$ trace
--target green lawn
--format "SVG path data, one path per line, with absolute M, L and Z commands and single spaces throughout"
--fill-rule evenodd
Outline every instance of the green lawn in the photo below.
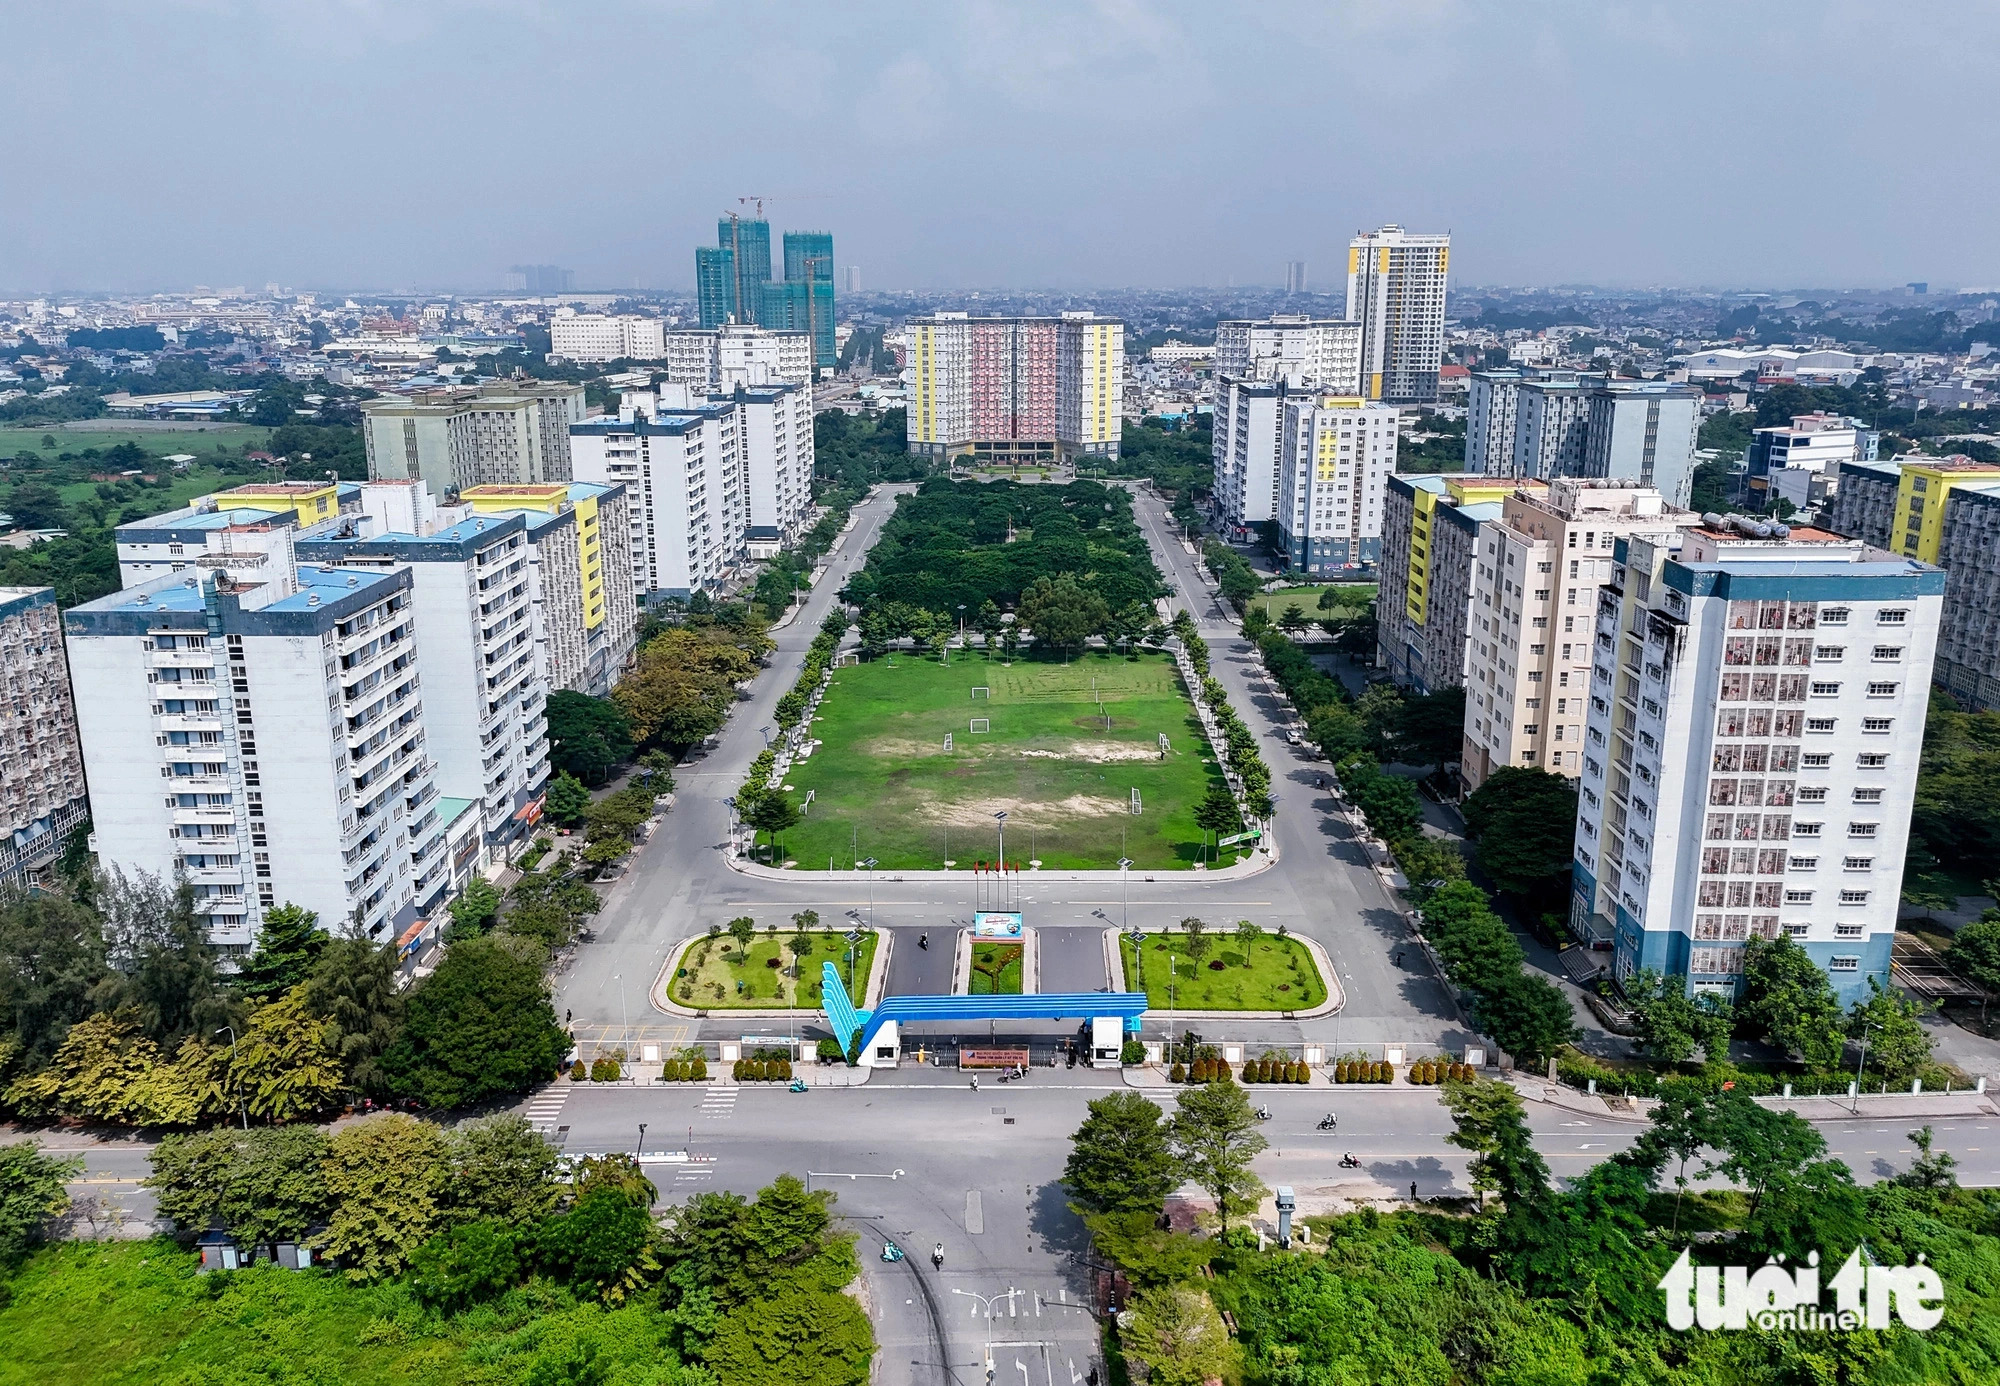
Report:
M 0 1386 L 153 1386 L 157 1383 L 341 1382 L 346 1386 L 442 1386 L 499 1381 L 571 1381 L 575 1354 L 590 1350 L 599 1381 L 648 1379 L 662 1361 L 658 1306 L 645 1301 L 611 1313 L 542 1279 L 461 1316 L 441 1316 L 424 1311 L 404 1284 L 354 1287 L 335 1273 L 264 1268 L 197 1277 L 197 1259 L 166 1240 L 102 1244 L 70 1243 L 41 1251 L 9 1283 L 10 1297 L 0 1309 Z
M 837 670 L 812 731 L 825 744 L 786 775 L 796 804 L 815 794 L 802 822 L 784 835 L 787 853 L 805 869 L 846 868 L 857 859 L 877 858 L 879 870 L 938 868 L 949 858 L 963 868 L 998 856 L 995 812 L 1006 811 L 1006 857 L 1011 864 L 1040 859 L 1046 868 L 1114 868 L 1122 852 L 1142 869 L 1189 868 L 1202 857 L 1194 810 L 1218 770 L 1205 756 L 1197 722 L 1168 657 L 1149 653 L 1134 661 L 1098 653 L 1071 660 L 1003 660 L 972 652 L 954 655 L 949 666 L 903 654 Z M 1140 790 L 1142 813 L 1129 813 L 1131 790 Z M 972 734 L 972 717 L 988 719 L 989 732 Z M 1171 741 L 1165 760 L 1157 749 L 1161 733 Z M 973 686 L 990 687 L 992 696 L 971 697 Z
M 791 933 L 788 924 L 776 935 L 761 931 L 751 942 L 746 963 L 735 940 L 727 935 L 695 943 L 683 956 L 671 989 L 672 998 L 680 1004 L 712 1010 L 741 1009 L 819 1009 L 821 990 L 821 963 L 832 960 L 845 977 L 848 971 L 844 931 L 811 934 L 815 946 L 803 960 L 803 969 L 795 969 L 790 948 Z M 850 994 L 861 1005 L 876 947 L 877 934 L 864 930 L 853 964 Z
M 157 514 L 184 506 L 197 497 L 245 483 L 253 478 L 237 474 L 221 472 L 211 466 L 193 465 L 187 473 L 172 475 L 168 491 L 150 488 L 133 493 L 132 500 L 142 500 Z M 99 486 L 116 484 L 83 481 L 66 484 L 58 488 L 65 505 L 72 505 L 94 498 Z
M 201 456 L 213 454 L 220 443 L 231 456 L 240 456 L 245 445 L 261 449 L 273 430 L 267 427 L 247 424 L 216 423 L 181 429 L 66 428 L 54 425 L 0 426 L 0 455 L 11 458 L 25 451 L 52 461 L 62 453 L 80 454 L 87 448 L 104 453 L 127 441 L 155 456 L 186 454 Z M 55 438 L 54 448 L 44 448 L 41 441 L 45 435 Z
M 1303 1011 L 1319 1005 L 1326 999 L 1326 985 L 1309 951 L 1299 940 L 1262 934 L 1246 953 L 1232 931 L 1210 932 L 1210 950 L 1199 964 L 1185 953 L 1186 935 L 1151 936 L 1145 944 L 1143 987 L 1151 1010 L 1184 1010 Z M 1127 989 L 1143 989 L 1130 940 L 1121 937 L 1121 953 Z
M 968 981 L 968 993 L 974 995 L 1017 995 L 1023 992 L 1024 945 L 1016 943 L 975 942 L 972 947 L 971 969 Z
M 1275 623 L 1289 605 L 1296 604 L 1303 609 L 1308 621 L 1316 621 L 1341 613 L 1358 615 L 1365 611 L 1367 601 L 1373 599 L 1377 589 L 1375 584 L 1344 583 L 1280 588 L 1252 599 L 1250 606 L 1262 606 Z M 1318 605 L 1323 593 L 1333 589 L 1343 600 L 1342 604 L 1332 610 L 1322 611 Z

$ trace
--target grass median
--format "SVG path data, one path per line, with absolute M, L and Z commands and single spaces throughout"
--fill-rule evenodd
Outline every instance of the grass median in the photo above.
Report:
M 1120 945 L 1127 989 L 1145 991 L 1150 1009 L 1192 1011 L 1307 1011 L 1324 1003 L 1328 986 L 1308 948 L 1299 940 L 1263 932 L 1252 942 L 1226 931 L 1205 935 L 1208 950 L 1199 962 L 1188 952 L 1186 933 L 1148 936 L 1141 965 L 1129 938 L 1121 937 Z
M 670 989 L 671 998 L 681 1005 L 703 1009 L 818 1010 L 821 1004 L 821 963 L 834 961 L 844 980 L 849 976 L 848 945 L 842 932 L 809 934 L 812 946 L 802 957 L 794 958 L 792 932 L 782 930 L 777 933 L 759 932 L 746 948 L 728 934 L 697 940 L 680 958 Z M 877 933 L 865 930 L 855 948 L 849 992 L 857 1005 L 862 1004 L 876 948 Z

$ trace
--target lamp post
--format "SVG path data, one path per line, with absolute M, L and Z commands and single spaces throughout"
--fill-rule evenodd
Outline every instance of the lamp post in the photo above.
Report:
M 871 857 L 863 861 L 861 865 L 868 870 L 869 892 L 869 908 L 868 923 L 871 930 L 875 927 L 874 910 L 875 906 L 873 892 L 873 870 L 877 864 L 877 859 Z
M 998 811 L 993 815 L 998 826 L 999 854 L 999 866 L 1004 881 L 1005 858 L 1004 847 L 1004 825 L 1009 813 L 1005 811 Z
M 1869 1032 L 1875 1028 L 1881 1028 L 1877 1023 L 1869 1022 L 1864 1025 L 1860 1054 L 1857 1066 L 1857 1074 L 1855 1088 L 1855 1098 L 1852 1108 L 1853 1114 L 1858 1115 L 1858 1100 L 1860 1094 Z
M 1133 863 L 1129 858 L 1122 857 L 1117 864 L 1121 872 L 1121 927 L 1129 927 L 1129 869 Z
M 639 1135 L 638 1144 L 635 1150 L 635 1160 L 643 1154 L 644 1137 L 647 1127 L 647 1123 L 641 1122 L 638 1126 L 638 1131 Z
M 622 981 L 622 971 L 614 975 L 613 980 L 618 982 L 620 987 L 621 1011 L 621 1039 L 629 1038 L 629 1014 L 627 1010 L 625 990 Z
M 237 1038 L 233 1026 L 225 1026 L 215 1031 L 216 1034 L 227 1032 L 231 1040 L 231 1065 L 233 1071 L 236 1067 L 237 1053 Z M 242 1101 L 242 1092 L 240 1075 L 235 1075 L 242 1127 L 247 1133 L 247 1110 Z

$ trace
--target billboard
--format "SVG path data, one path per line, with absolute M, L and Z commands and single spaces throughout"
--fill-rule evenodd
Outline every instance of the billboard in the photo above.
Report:
M 1023 915 L 1019 912 L 981 911 L 974 914 L 973 933 L 975 938 L 989 938 L 1020 939 L 1023 934 Z

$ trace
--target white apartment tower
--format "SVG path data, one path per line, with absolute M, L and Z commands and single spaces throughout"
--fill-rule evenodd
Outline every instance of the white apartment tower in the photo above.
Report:
M 1328 393 L 1295 395 L 1284 401 L 1281 427 L 1282 453 L 1278 467 L 1279 489 L 1276 516 L 1286 544 L 1288 565 L 1294 570 L 1318 576 L 1375 563 L 1381 556 L 1383 507 L 1387 478 L 1394 474 L 1400 410 L 1382 403 Z
M 223 562 L 196 560 L 191 566 L 69 610 L 64 618 L 99 857 L 108 865 L 188 880 L 212 941 L 234 953 L 249 951 L 266 912 L 287 901 L 314 910 L 329 929 L 351 924 L 368 936 L 387 941 L 437 903 L 450 880 L 420 691 L 417 631 L 409 571 L 364 572 L 311 565 L 259 565 L 256 581 L 237 582 Z
M 698 392 L 726 391 L 738 384 L 762 385 L 786 383 L 810 387 L 814 378 L 813 353 L 809 333 L 770 330 L 752 325 L 731 323 L 712 329 L 671 331 L 665 334 L 664 347 L 668 382 L 689 387 Z
M 1444 345 L 1444 325 L 1450 234 L 1414 234 L 1392 224 L 1372 232 L 1360 232 L 1350 243 L 1347 285 L 1346 318 L 1361 325 L 1361 391 L 1367 398 L 1397 404 L 1429 404 L 1435 401 Z
M 1228 320 L 1217 323 L 1213 365 L 1219 387 L 1223 376 L 1258 381 L 1285 380 L 1294 385 L 1313 386 L 1343 394 L 1360 394 L 1362 334 L 1361 323 L 1337 319 L 1318 319 L 1302 315 L 1276 315 L 1266 320 Z
M 602 363 L 615 360 L 656 361 L 666 356 L 664 320 L 631 315 L 583 314 L 560 308 L 550 322 L 550 356 L 579 363 Z
M 69 834 L 89 815 L 83 768 L 59 613 L 51 587 L 0 587 L 0 687 L 0 888 L 26 886 L 31 873 L 60 854 Z
M 1283 440 L 1283 415 L 1291 389 L 1283 380 L 1261 381 L 1224 376 L 1217 380 L 1212 430 L 1212 454 L 1215 470 L 1214 493 L 1224 521 L 1242 530 L 1277 517 Z
M 740 416 L 733 402 L 682 408 L 628 408 L 620 417 L 595 419 L 573 426 L 571 441 L 578 479 L 605 485 L 623 484 L 628 499 L 629 535 L 624 542 L 633 573 L 633 588 L 640 601 L 685 600 L 696 592 L 716 593 L 745 556 L 747 507 L 744 500 Z M 619 543 L 616 536 L 606 535 L 607 546 Z
M 1621 980 L 1649 968 L 1701 990 L 1733 993 L 1740 982 L 1747 939 L 1791 936 L 1824 968 L 1843 1003 L 1867 996 L 1870 978 L 1887 986 L 1945 576 L 1935 567 L 1823 531 L 1706 515 L 1677 539 L 1633 538 L 1615 548 L 1612 578 L 1596 598 L 1588 723 L 1575 843 L 1573 918 L 1580 930 L 1613 941 L 1615 973 Z
M 1466 701 L 1461 774 L 1468 789 L 1477 789 L 1494 770 L 1507 765 L 1538 767 L 1573 778 L 1580 774 L 1597 588 L 1610 577 L 1614 544 L 1631 534 L 1665 534 L 1694 516 L 1673 509 L 1651 488 L 1573 478 L 1558 478 L 1544 491 L 1523 488 L 1504 498 L 1499 521 L 1480 525 L 1471 576 L 1466 658 Z
M 796 540 L 811 506 L 811 485 L 815 459 L 811 386 L 787 384 L 750 386 L 738 384 L 730 394 L 710 396 L 709 404 L 728 403 L 737 413 L 745 511 L 745 539 L 751 557 L 769 557 Z

